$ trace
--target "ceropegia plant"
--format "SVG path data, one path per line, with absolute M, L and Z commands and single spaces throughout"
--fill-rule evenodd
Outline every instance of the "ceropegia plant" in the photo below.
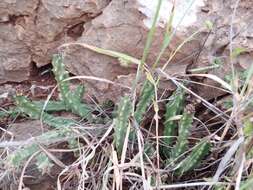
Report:
M 190 171 L 196 167 L 197 167 L 203 158 L 208 152 L 210 148 L 210 144 L 208 140 L 204 140 L 197 144 L 187 156 L 184 155 L 188 147 L 188 139 L 192 125 L 194 116 L 194 111 L 193 106 L 190 105 L 184 106 L 184 100 L 185 94 L 183 89 L 178 88 L 172 95 L 169 99 L 168 103 L 166 105 L 166 112 L 164 116 L 165 119 L 164 124 L 164 129 L 163 133 L 164 137 L 162 151 L 163 154 L 166 158 L 166 162 L 165 160 L 166 165 L 171 166 L 175 171 L 175 175 L 182 175 L 186 172 Z M 175 117 L 179 115 L 181 117 Z
M 170 100 L 166 105 L 166 109 L 164 125 L 164 130 L 163 134 L 165 138 L 164 137 L 164 141 L 163 152 L 166 157 L 169 157 L 170 155 L 170 149 L 169 147 L 173 141 L 174 138 L 172 138 L 176 135 L 177 125 L 176 121 L 172 118 L 179 114 L 180 114 L 183 109 L 184 97 L 184 91 L 180 88 L 178 88 L 172 95 L 170 98 Z
M 142 88 L 138 104 L 137 104 L 134 116 L 138 124 L 141 122 L 148 107 L 151 103 L 153 99 L 154 95 L 154 86 L 149 80 L 145 80 L 145 81 Z
M 178 130 L 178 134 L 177 141 L 173 148 L 172 147 L 170 159 L 177 159 L 178 157 L 179 156 L 184 153 L 187 148 L 188 142 L 188 138 L 191 126 L 192 126 L 193 119 L 194 113 L 193 114 L 192 110 L 188 110 L 186 109 L 183 114 L 179 122 Z
M 201 162 L 201 161 L 208 153 L 210 149 L 210 144 L 208 140 L 202 140 L 195 146 L 190 154 L 183 160 L 179 163 L 175 171 L 175 174 L 178 175 L 182 175 L 187 172 L 193 169 L 198 166 Z
M 42 151 L 39 145 L 40 144 L 47 146 L 51 144 L 53 144 L 62 140 L 63 139 L 68 140 L 66 139 L 71 139 L 75 137 L 75 134 L 67 127 L 63 127 L 58 129 L 45 132 L 41 135 L 36 137 L 32 137 L 27 143 L 21 144 L 21 146 L 17 150 L 10 153 L 7 158 L 8 164 L 9 166 L 17 168 L 21 166 L 25 160 L 27 160 L 31 155 L 38 153 L 35 156 L 36 160 L 38 158 L 37 163 L 35 164 L 40 165 L 40 169 L 44 169 L 42 167 L 41 158 L 39 153 Z M 43 162 L 43 163 L 45 167 L 46 162 Z M 46 156 L 45 154 L 44 157 Z M 48 162 L 49 164 L 49 159 Z
M 53 164 L 46 154 L 43 152 L 39 153 L 36 157 L 36 165 L 39 170 L 39 172 L 40 170 L 42 174 L 47 173 L 48 173 L 53 166 Z
M 35 119 L 42 119 L 43 122 L 48 125 L 52 127 L 59 128 L 68 126 L 72 126 L 76 124 L 75 122 L 69 119 L 64 118 L 60 117 L 56 117 L 47 113 L 46 112 L 42 113 L 42 109 L 32 102 L 27 99 L 26 97 L 22 96 L 18 96 L 14 97 L 17 106 L 19 110 L 28 115 L 30 118 Z
M 69 75 L 67 71 L 66 72 L 65 67 L 63 63 L 63 56 L 59 54 L 57 54 L 53 56 L 53 60 L 52 62 L 54 75 L 57 82 L 60 93 L 61 98 L 63 102 L 64 102 L 67 109 L 80 116 L 84 118 L 90 119 L 91 113 L 91 111 L 89 107 L 81 102 L 81 98 L 83 97 L 84 90 L 84 86 L 78 86 L 75 92 L 73 93 L 70 89 L 70 82 L 68 81 Z
M 48 101 L 44 106 L 45 102 L 41 101 L 31 101 L 24 96 L 16 95 L 14 98 L 17 107 L 12 110 L 11 114 L 15 113 L 15 115 L 21 113 L 27 115 L 32 119 L 41 119 L 43 123 L 47 124 L 47 125 L 58 129 L 60 130 L 47 132 L 40 136 L 35 139 L 42 141 L 47 141 L 46 146 L 51 143 L 47 143 L 53 140 L 61 137 L 66 136 L 70 137 L 71 131 L 69 127 L 76 125 L 76 122 L 70 119 L 59 117 L 54 116 L 48 113 L 49 112 L 69 110 L 78 115 L 84 118 L 90 118 L 91 110 L 89 107 L 81 102 L 84 92 L 84 86 L 79 85 L 74 92 L 70 92 L 69 81 L 66 80 L 69 76 L 63 65 L 63 60 L 61 55 L 55 55 L 53 59 L 54 72 L 58 85 L 60 91 L 61 101 Z M 18 150 L 11 153 L 8 160 L 10 161 L 11 165 L 18 167 L 22 162 L 33 154 L 41 151 L 39 146 L 35 143 L 27 144 L 23 146 Z M 42 169 L 46 166 L 50 166 L 49 162 L 42 162 L 43 158 L 48 156 L 39 154 L 38 159 L 36 155 L 38 168 Z M 68 141 L 72 142 L 76 139 L 74 137 Z
M 57 101 L 51 100 L 47 102 L 45 106 L 44 104 L 46 103 L 43 101 L 33 101 L 33 104 L 41 110 L 44 110 L 46 112 L 52 112 L 65 111 L 66 109 L 64 102 L 60 101 Z M 6 117 L 16 118 L 18 115 L 22 114 L 22 111 L 17 107 L 12 107 L 7 110 L 0 111 L 0 118 L 3 117 L 3 118 Z
M 129 123 L 129 118 L 131 114 L 131 105 L 130 98 L 127 96 L 126 96 L 122 98 L 119 104 L 117 112 L 117 116 L 114 121 L 114 136 L 115 146 L 117 150 L 118 155 L 121 155 L 125 139 L 126 135 L 127 128 Z

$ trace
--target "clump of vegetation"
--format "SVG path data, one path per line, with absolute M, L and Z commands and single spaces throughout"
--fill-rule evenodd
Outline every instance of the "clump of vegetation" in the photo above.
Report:
M 78 189 L 162 189 L 195 187 L 197 189 L 211 187 L 215 189 L 237 189 L 250 190 L 253 183 L 252 159 L 253 153 L 253 133 L 252 106 L 253 92 L 252 88 L 253 74 L 253 65 L 248 71 L 243 73 L 243 77 L 235 69 L 229 79 L 222 79 L 210 74 L 196 74 L 197 77 L 206 77 L 213 80 L 221 85 L 221 89 L 228 93 L 230 106 L 225 110 L 220 110 L 214 105 L 200 97 L 190 89 L 189 77 L 176 78 L 165 74 L 165 68 L 184 44 L 192 39 L 199 31 L 193 34 L 181 44 L 171 54 L 168 61 L 160 68 L 160 59 L 168 46 L 173 36 L 172 27 L 174 8 L 167 24 L 160 53 L 151 68 L 146 63 L 154 35 L 162 0 L 159 0 L 154 20 L 144 50 L 142 60 L 137 59 L 125 54 L 83 44 L 84 48 L 109 56 L 116 58 L 125 66 L 133 63 L 138 65 L 136 78 L 129 93 L 122 97 L 115 108 L 111 103 L 93 105 L 85 103 L 83 99 L 85 87 L 79 84 L 73 92 L 70 87 L 71 79 L 64 65 L 64 57 L 60 54 L 54 55 L 52 62 L 54 75 L 56 80 L 59 93 L 58 100 L 50 100 L 50 95 L 46 101 L 33 101 L 21 94 L 14 95 L 15 106 L 7 110 L 0 111 L 0 118 L 19 118 L 31 120 L 40 120 L 42 124 L 46 124 L 50 128 L 40 135 L 18 142 L 12 139 L 0 143 L 2 149 L 1 156 L 1 166 L 4 171 L 0 174 L 1 179 L 9 179 L 12 173 L 20 174 L 19 189 L 25 186 L 23 182 L 27 165 L 30 164 L 42 174 L 49 173 L 56 164 L 61 170 L 57 177 L 57 188 L 61 189 L 64 184 L 78 179 Z M 159 88 L 160 80 L 162 76 L 174 83 L 177 88 L 169 94 L 159 95 Z M 217 59 L 215 64 L 210 67 L 192 69 L 192 76 L 197 73 L 211 69 L 219 69 L 222 65 Z M 208 107 L 215 115 L 202 122 L 199 110 Z M 71 155 L 72 160 L 65 163 L 65 160 L 54 155 L 55 151 Z M 143 74 L 147 74 L 139 94 L 137 94 L 137 86 Z M 74 119 L 60 116 L 62 112 L 75 115 Z M 237 49 L 232 53 L 231 58 L 235 58 L 243 50 Z M 104 109 L 110 107 L 111 111 L 108 115 Z M 212 24 L 208 22 L 208 30 L 212 30 Z

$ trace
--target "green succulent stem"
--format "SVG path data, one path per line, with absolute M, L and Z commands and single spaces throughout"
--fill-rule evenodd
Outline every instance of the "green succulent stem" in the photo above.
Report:
M 121 100 L 118 107 L 117 116 L 114 121 L 114 140 L 118 155 L 121 155 L 125 139 L 125 137 L 127 130 L 127 126 L 128 128 L 129 121 L 128 121 L 131 114 L 131 105 L 130 98 L 127 96 L 126 96 L 121 99 Z
M 177 141 L 173 148 L 172 149 L 170 159 L 174 160 L 175 159 L 176 159 L 182 154 L 186 151 L 188 144 L 188 138 L 191 126 L 192 126 L 193 119 L 194 115 L 192 112 L 188 111 L 184 111 L 184 112 L 181 119 L 180 118 L 178 136 Z
M 183 109 L 184 99 L 184 93 L 183 89 L 179 88 L 171 95 L 170 100 L 166 105 L 166 109 L 164 125 L 164 130 L 163 135 L 165 136 L 164 141 L 163 139 L 165 145 L 162 147 L 163 153 L 166 157 L 169 157 L 170 155 L 170 147 L 174 139 L 173 137 L 176 136 L 177 130 L 177 122 L 170 119 L 181 113 Z
M 179 165 L 175 171 L 175 174 L 180 176 L 187 172 L 192 170 L 198 166 L 203 158 L 207 155 L 211 147 L 211 146 L 208 140 L 203 140 L 197 144 L 193 149 L 191 153 L 183 160 L 179 163 Z
M 154 97 L 154 91 L 155 89 L 153 84 L 148 80 L 146 80 L 143 85 L 141 92 L 141 93 L 138 104 L 137 103 L 136 109 L 134 115 L 136 120 L 139 125 L 143 119 L 144 115 L 148 108 L 148 107 L 151 103 Z
M 28 100 L 26 97 L 22 96 L 17 96 L 15 97 L 14 97 L 17 106 L 20 111 L 26 114 L 31 118 L 34 119 L 42 119 L 43 122 L 48 125 L 52 127 L 59 128 L 63 127 L 76 125 L 77 124 L 73 121 L 72 120 L 53 116 L 45 112 L 42 115 L 42 109 L 35 104 Z
M 79 85 L 74 93 L 70 91 L 70 83 L 67 79 L 69 78 L 69 73 L 65 70 L 65 66 L 63 63 L 63 56 L 58 54 L 57 54 L 53 56 L 52 66 L 53 64 L 53 70 L 59 89 L 61 98 L 65 104 L 67 109 L 80 116 L 80 117 L 90 119 L 91 117 L 91 110 L 87 105 L 82 103 L 81 100 L 83 96 L 84 92 L 84 87 L 80 86 Z

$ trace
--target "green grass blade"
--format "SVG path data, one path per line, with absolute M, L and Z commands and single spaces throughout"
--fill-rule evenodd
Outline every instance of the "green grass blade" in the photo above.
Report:
M 136 78 L 133 83 L 132 88 L 132 92 L 135 92 L 136 90 L 137 85 L 140 77 L 140 74 L 143 70 L 144 65 L 149 53 L 151 45 L 152 45 L 153 37 L 155 33 L 156 27 L 159 17 L 159 15 L 162 3 L 162 0 L 158 0 L 157 5 L 156 11 L 154 17 L 151 28 L 149 31 L 146 42 L 143 53 L 142 57 L 141 62 L 138 66 L 137 72 L 136 74 Z
M 172 25 L 175 13 L 175 4 L 173 4 L 172 10 L 167 24 L 166 27 L 166 32 L 165 32 L 163 41 L 161 49 L 157 58 L 156 59 L 155 63 L 153 64 L 152 68 L 156 68 L 162 56 L 169 45 L 172 38 Z
M 151 28 L 148 34 L 147 40 L 145 45 L 143 55 L 141 60 L 141 64 L 140 66 L 141 68 L 144 64 L 146 60 L 152 43 L 154 34 L 156 29 L 157 21 L 158 23 L 159 13 L 161 8 L 162 2 L 162 0 L 158 0 L 156 11 L 154 17 Z
M 246 90 L 248 85 L 249 85 L 250 81 L 253 76 L 253 63 L 247 72 L 246 80 L 245 81 L 242 89 L 240 95 L 243 96 Z
M 138 65 L 142 62 L 140 60 L 136 58 L 123 53 L 110 50 L 101 48 L 83 43 L 74 42 L 72 43 L 67 43 L 62 45 L 61 47 L 67 47 L 71 45 L 76 45 L 81 46 L 87 49 L 95 52 L 101 54 L 116 58 L 118 59 L 122 66 L 128 66 L 132 64 Z

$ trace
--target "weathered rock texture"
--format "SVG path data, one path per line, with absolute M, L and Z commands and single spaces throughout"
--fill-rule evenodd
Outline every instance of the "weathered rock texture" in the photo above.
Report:
M 57 51 L 57 47 L 65 42 L 75 41 L 77 37 L 81 36 L 83 32 L 83 24 L 89 21 L 102 12 L 102 9 L 108 5 L 109 0 L 99 0 L 95 1 L 91 0 L 76 0 L 72 1 L 64 0 L 2 0 L 0 3 L 0 77 L 0 82 L 9 81 L 21 81 L 27 79 L 32 65 L 34 63 L 39 67 L 50 63 L 52 54 Z
M 1 0 L 0 5 L 0 82 L 11 81 L 21 81 L 27 79 L 32 65 L 39 67 L 50 63 L 52 54 L 58 51 L 57 48 L 61 45 L 68 42 L 79 42 L 125 53 L 137 58 L 141 58 L 147 34 L 155 9 L 156 1 L 149 0 L 29 0 Z M 185 72 L 185 68 L 191 63 L 191 67 L 211 65 L 214 58 L 223 57 L 224 65 L 227 62 L 230 24 L 236 0 L 228 0 L 224 1 L 216 0 L 211 1 L 197 0 L 189 10 L 190 1 L 177 1 L 175 18 L 173 24 L 178 30 L 161 60 L 161 65 L 165 62 L 176 47 L 191 34 L 202 27 L 207 19 L 215 23 L 212 31 L 208 36 L 208 30 L 203 30 L 180 50 L 168 67 L 167 71 Z M 132 80 L 136 67 L 132 66 L 127 68 L 120 65 L 117 59 L 95 53 L 77 45 L 74 45 L 59 49 L 64 52 L 66 65 L 69 71 L 76 75 L 86 75 L 104 78 L 114 81 L 121 81 L 122 77 L 128 80 Z M 244 55 L 240 56 L 237 61 L 244 67 L 248 67 L 248 61 L 252 56 L 252 48 L 253 44 L 252 37 L 253 11 L 252 0 L 242 0 L 238 7 L 233 23 L 234 34 L 237 34 L 233 43 L 233 47 L 244 47 L 249 51 Z M 162 43 L 164 30 L 172 5 L 172 0 L 163 0 L 163 6 L 155 37 L 147 63 L 151 65 L 159 51 Z M 89 81 L 88 84 L 92 93 L 109 97 L 113 95 L 113 87 L 107 83 Z M 188 10 L 184 21 L 179 25 L 181 18 L 186 10 Z M 227 65 L 222 69 L 228 70 Z M 176 64 L 180 69 L 175 69 Z M 223 71 L 218 73 L 225 75 Z M 205 46 L 201 45 L 206 41 Z

